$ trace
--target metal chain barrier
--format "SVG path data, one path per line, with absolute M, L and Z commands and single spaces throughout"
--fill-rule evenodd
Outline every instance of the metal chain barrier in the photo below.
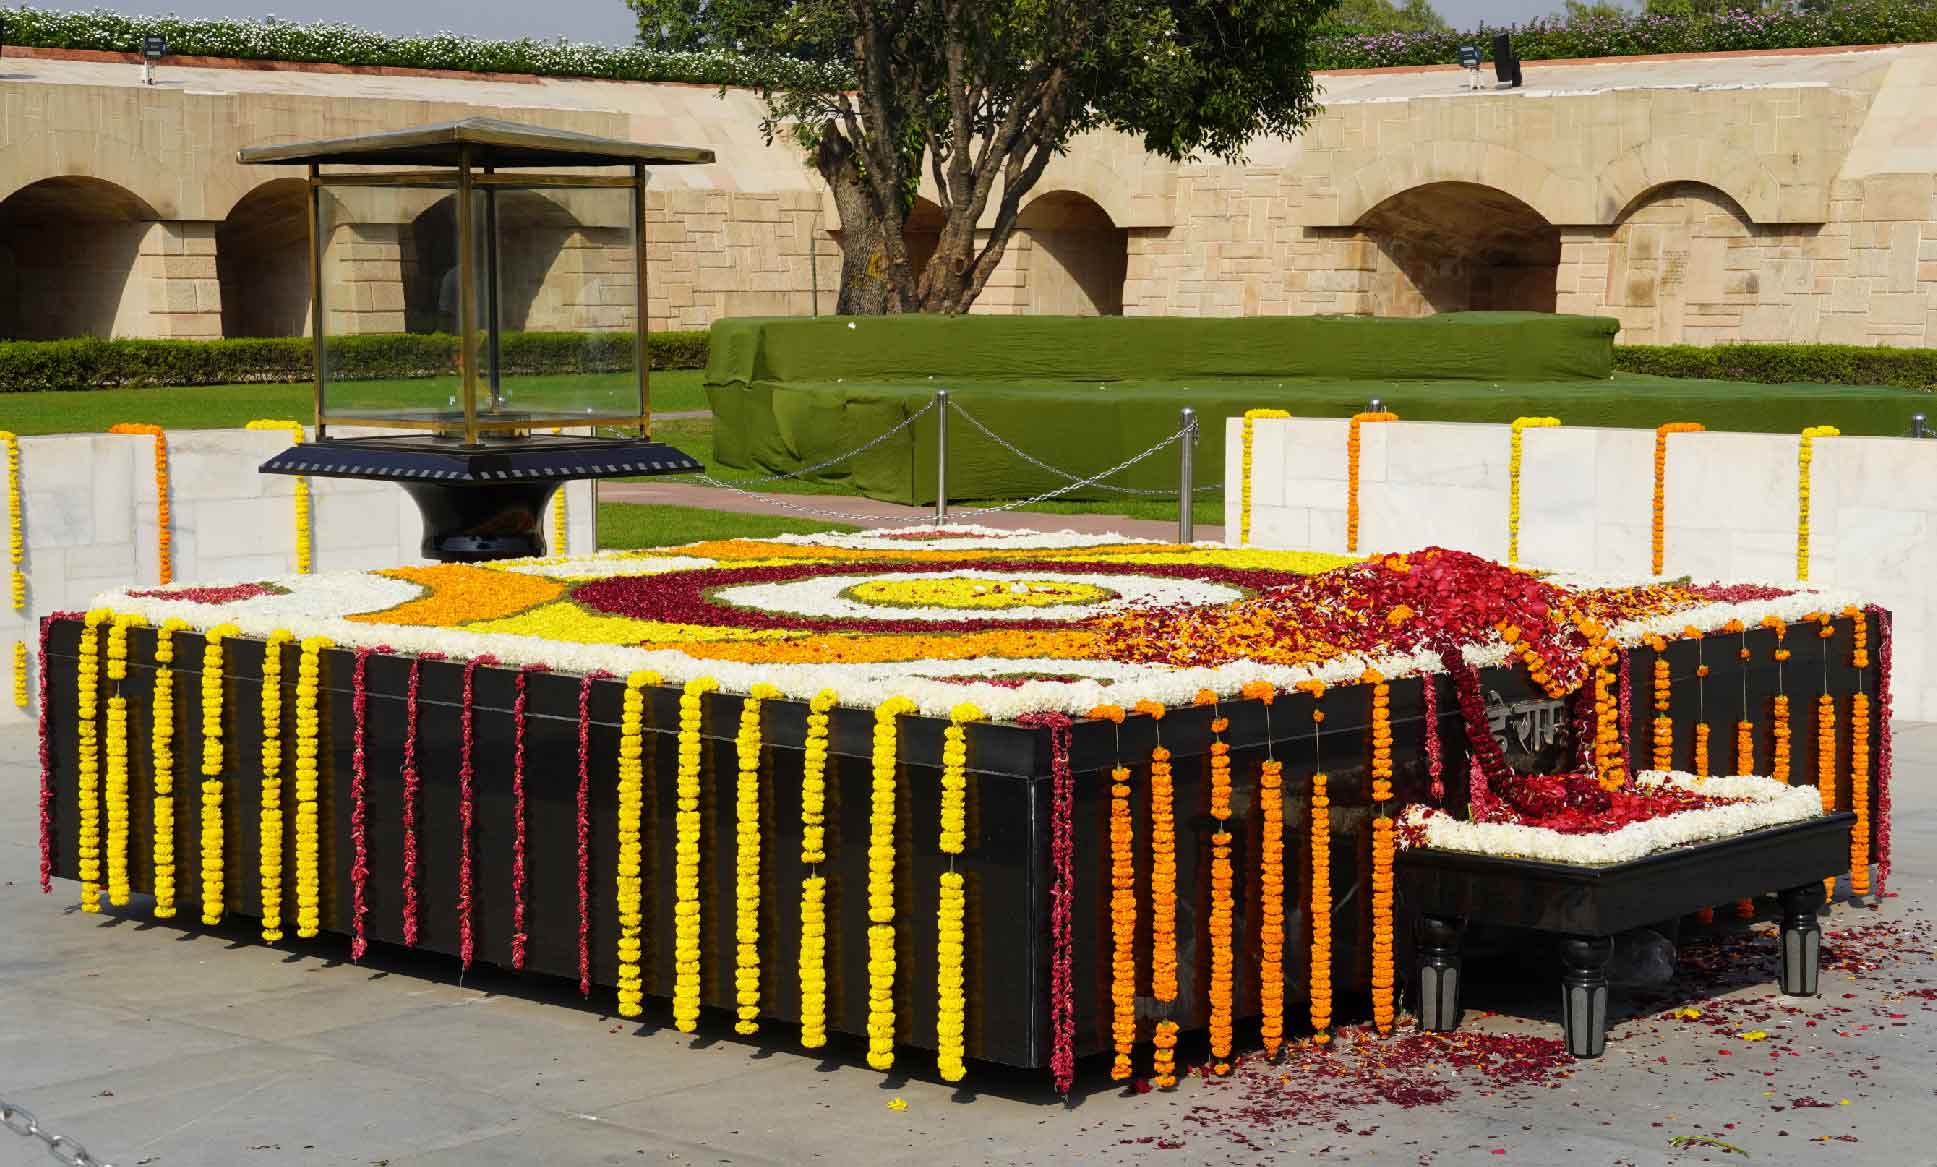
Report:
M 1160 452 L 1176 443 L 1192 432 L 1190 428 L 1180 427 L 1180 429 L 1141 452 L 1098 474 L 1085 479 L 1077 480 L 1031 497 L 992 507 L 960 509 L 954 513 L 967 515 L 979 515 L 1003 513 L 1045 501 L 1049 501 L 1082 488 L 1094 485 Z
M 55 1134 L 41 1127 L 31 1112 L 0 1099 L 0 1126 L 20 1136 L 38 1139 L 56 1162 L 72 1167 L 112 1167 L 112 1165 L 94 1157 L 80 1143 L 61 1135 Z
M 735 480 L 740 487 L 754 486 L 787 480 L 800 480 L 868 452 L 913 425 L 936 407 L 937 399 L 932 396 L 927 403 L 896 425 L 857 447 L 846 452 L 812 465 L 763 477 Z M 717 482 L 711 479 L 701 479 L 710 482 Z
M 996 433 L 967 410 L 958 402 L 951 399 L 948 407 L 996 445 L 1022 460 L 1044 471 L 1077 485 L 1094 485 L 1104 490 L 1127 495 L 1162 497 L 1176 497 L 1175 489 L 1139 488 L 1116 485 L 1098 481 L 1104 475 L 1085 479 L 1037 458 Z M 1223 483 L 1211 483 L 1194 487 L 1199 492 L 1222 491 Z M 1132 465 L 1144 455 L 1122 465 Z
M 721 488 L 756 499 L 765 504 L 817 518 L 829 518 L 865 526 L 891 524 L 926 525 L 934 521 L 927 514 L 911 517 L 853 513 L 813 507 L 790 502 L 783 495 L 747 490 L 737 483 L 697 474 L 694 479 L 710 486 Z

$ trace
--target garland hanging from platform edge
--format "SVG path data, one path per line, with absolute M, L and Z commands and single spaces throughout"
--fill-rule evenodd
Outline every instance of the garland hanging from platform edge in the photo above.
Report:
M 1212 706 L 1210 758 L 1211 848 L 1210 909 L 1207 928 L 1210 945 L 1209 1009 L 1210 1073 L 1220 1077 L 1229 1075 L 1234 1004 L 1233 879 L 1231 856 L 1231 769 L 1230 746 L 1221 736 L 1230 728 L 1213 692 L 1206 690 L 1197 694 L 1195 704 Z
M 1382 1035 L 1390 1035 L 1395 1018 L 1394 901 L 1394 867 L 1396 840 L 1389 804 L 1393 796 L 1392 736 L 1389 683 L 1375 671 L 1369 671 L 1362 680 L 1371 685 L 1371 731 L 1370 798 L 1373 803 L 1371 893 L 1372 900 L 1371 975 L 1372 1010 L 1375 1029 Z
M 24 530 L 24 505 L 21 487 L 19 438 L 12 431 L 0 431 L 0 440 L 6 446 L 6 488 L 9 519 L 10 606 L 17 612 L 26 610 L 27 578 L 23 569 L 25 549 Z M 26 640 L 20 638 L 13 646 L 13 693 L 15 706 L 24 710 L 29 704 L 28 662 L 29 656 Z
M 1851 665 L 1858 673 L 1856 690 L 1850 697 L 1850 719 L 1851 735 L 1850 772 L 1852 793 L 1851 810 L 1857 816 L 1851 835 L 1851 890 L 1853 896 L 1866 896 L 1870 890 L 1869 872 L 1870 854 L 1870 736 L 1871 722 L 1869 698 L 1863 690 L 1864 675 L 1870 665 L 1868 617 L 1861 607 L 1850 604 L 1841 614 L 1851 620 L 1853 634 Z
M 1360 412 L 1352 416 L 1349 423 L 1347 447 L 1347 475 L 1348 479 L 1347 500 L 1346 549 L 1349 553 L 1357 553 L 1360 524 L 1360 500 L 1361 428 L 1363 424 L 1398 421 L 1398 414 L 1388 411 Z
M 106 878 L 109 904 L 119 907 L 127 904 L 130 896 L 129 873 L 130 830 L 128 702 L 121 690 L 127 676 L 128 634 L 130 627 L 146 623 L 137 615 L 119 612 L 110 623 L 105 667 L 110 685 L 105 746 L 106 766 L 104 793 L 106 808 Z
M 801 799 L 801 863 L 807 868 L 801 884 L 801 930 L 798 962 L 800 997 L 801 1041 L 804 1048 L 817 1049 L 826 1045 L 826 938 L 825 899 L 826 881 L 817 868 L 825 859 L 825 770 L 828 756 L 830 711 L 839 700 L 833 689 L 823 689 L 811 698 L 803 748 Z
M 283 695 L 282 690 L 282 647 L 295 638 L 288 630 L 277 629 L 265 640 L 261 669 L 261 693 L 260 698 L 261 776 L 259 804 L 259 883 L 261 937 L 265 943 L 276 943 L 284 937 L 281 928 L 283 852 L 282 846 L 284 826 L 281 793 Z
M 1179 874 L 1176 857 L 1176 827 L 1171 753 L 1162 743 L 1162 722 L 1166 709 L 1160 702 L 1138 702 L 1134 711 L 1152 717 L 1157 738 L 1151 753 L 1150 795 L 1151 805 L 1151 869 L 1150 878 L 1152 973 L 1152 996 L 1168 1015 L 1179 993 L 1176 912 Z M 1180 1025 L 1166 1014 L 1154 1026 L 1153 1082 L 1160 1089 L 1172 1089 L 1176 1086 L 1175 1051 Z
M 983 720 L 983 711 L 969 702 L 953 708 L 944 738 L 939 825 L 939 850 L 948 857 L 948 869 L 939 876 L 937 919 L 937 1058 L 939 1075 L 945 1082 L 958 1082 L 965 1076 L 966 998 L 965 994 L 966 918 L 966 889 L 963 875 L 955 869 L 956 857 L 964 853 L 966 844 L 966 808 L 967 724 Z
M 224 793 L 225 748 L 223 721 L 225 695 L 223 640 L 239 631 L 234 624 L 223 624 L 205 632 L 200 686 L 202 723 L 201 794 L 201 833 L 199 843 L 202 881 L 201 920 L 206 925 L 220 924 L 226 909 Z
M 1051 739 L 1051 902 L 1050 1021 L 1052 1040 L 1050 1064 L 1056 1089 L 1067 1097 L 1074 1079 L 1074 1016 L 1072 966 L 1073 876 L 1073 819 L 1074 785 L 1070 759 L 1071 719 L 1063 713 L 1045 712 L 1019 717 L 1017 724 L 1049 728 Z
M 576 887 L 578 916 L 577 939 L 577 963 L 581 998 L 591 994 L 590 901 L 590 730 L 590 694 L 592 686 L 597 680 L 610 678 L 610 673 L 599 670 L 581 677 L 578 690 L 577 785 L 575 804 L 576 853 Z
M 735 983 L 737 1010 L 735 1032 L 747 1037 L 758 1032 L 761 998 L 760 914 L 761 904 L 761 803 L 760 768 L 762 745 L 761 707 L 764 701 L 778 696 L 778 690 L 768 684 L 755 684 L 742 702 L 739 730 L 736 740 L 735 875 Z
M 458 774 L 459 810 L 459 859 L 457 904 L 459 919 L 461 968 L 468 970 L 474 959 L 475 941 L 473 922 L 475 779 L 474 763 L 475 721 L 474 678 L 478 667 L 498 664 L 495 657 L 486 654 L 474 657 L 465 663 L 462 676 L 460 750 L 460 762 Z
M 660 683 L 659 675 L 639 670 L 627 676 L 622 697 L 617 774 L 617 848 L 615 899 L 618 925 L 616 993 L 618 1015 L 634 1019 L 643 1013 L 642 953 L 643 949 L 643 855 L 642 832 L 644 789 L 644 687 Z M 588 747 L 590 677 L 581 684 L 581 759 Z M 581 952 L 581 986 L 589 979 L 589 954 Z M 587 919 L 581 915 L 581 944 Z
M 511 941 L 511 958 L 513 971 L 523 971 L 528 942 L 527 921 L 528 874 L 527 870 L 528 816 L 526 782 L 527 690 L 530 673 L 548 671 L 545 665 L 526 664 L 515 674 L 513 710 L 513 859 L 511 876 L 513 907 L 513 927 Z
M 113 425 L 107 431 L 112 434 L 145 435 L 153 438 L 154 474 L 157 496 L 157 515 L 158 583 L 163 586 L 171 585 L 174 577 L 172 551 L 172 523 L 170 505 L 170 480 L 166 431 L 161 426 L 149 423 L 124 422 Z
M 1111 977 L 1110 989 L 1112 1041 L 1114 1052 L 1110 1078 L 1117 1081 L 1129 1080 L 1134 1074 L 1133 1054 L 1137 1036 L 1135 934 L 1137 911 L 1135 892 L 1134 833 L 1130 801 L 1132 771 L 1121 761 L 1120 728 L 1126 715 L 1121 706 L 1105 704 L 1090 711 L 1090 719 L 1111 721 L 1117 746 L 1111 770 L 1109 834 L 1110 855 Z
M 368 714 L 367 673 L 368 658 L 376 649 L 365 647 L 356 650 L 352 671 L 352 703 L 353 737 L 351 785 L 351 824 L 352 846 L 351 884 L 352 896 L 352 936 L 350 950 L 352 961 L 360 961 L 368 947 L 366 934 L 368 858 L 367 829 L 367 761 L 366 734 Z
M 869 1008 L 867 1025 L 869 1066 L 884 1071 L 893 1066 L 896 1031 L 893 991 L 895 979 L 895 876 L 894 869 L 898 735 L 897 718 L 914 710 L 914 702 L 902 697 L 892 697 L 875 708 L 872 746 L 867 893 L 870 925 L 868 931 Z
M 1333 906 L 1330 883 L 1330 800 L 1327 793 L 1328 777 L 1321 769 L 1315 769 L 1311 782 L 1311 806 L 1309 830 L 1311 863 L 1309 1017 L 1314 1032 L 1313 1041 L 1320 1046 L 1329 1045 L 1332 1010 L 1331 973 L 1332 958 L 1331 939 Z M 1322 765 L 1319 727 L 1325 718 L 1321 705 L 1325 690 L 1323 682 L 1308 682 L 1299 687 L 1312 695 L 1313 749 L 1315 761 Z
M 299 642 L 296 718 L 296 745 L 293 769 L 294 788 L 296 936 L 306 939 L 317 937 L 320 927 L 319 751 L 320 727 L 320 653 L 333 645 L 326 637 L 310 636 Z
M 1521 521 L 1521 498 L 1524 431 L 1529 428 L 1549 428 L 1561 425 L 1557 417 L 1524 416 L 1515 419 L 1511 424 L 1510 439 L 1509 474 L 1508 550 L 1506 563 L 1510 565 L 1517 565 L 1519 561 L 1519 537 Z
M 405 711 L 406 728 L 400 777 L 402 786 L 401 927 L 405 947 L 416 947 L 419 935 L 418 902 L 417 801 L 421 785 L 421 778 L 416 759 L 419 731 L 421 665 L 425 662 L 444 659 L 437 653 L 423 653 L 412 659 L 407 682 Z
M 700 809 L 701 738 L 703 719 L 702 696 L 719 688 L 711 676 L 693 679 L 684 686 L 679 703 L 675 832 L 674 990 L 672 1004 L 675 1027 L 682 1032 L 695 1032 L 700 1009 L 701 959 L 701 929 L 699 883 L 701 814 Z
M 174 748 L 175 721 L 174 680 L 174 634 L 188 626 L 182 620 L 170 618 L 156 631 L 154 652 L 155 668 L 150 742 L 153 790 L 151 856 L 153 871 L 154 918 L 171 919 L 176 915 L 175 798 L 176 759 Z
M 307 575 L 312 573 L 313 550 L 311 489 L 307 475 L 293 476 L 293 514 L 296 568 L 297 574 Z M 284 431 L 289 433 L 293 442 L 299 446 L 306 441 L 306 430 L 301 424 L 293 420 L 255 419 L 246 423 L 245 429 L 257 431 Z
M 100 673 L 99 656 L 99 626 L 113 616 L 108 609 L 96 608 L 86 613 L 77 651 L 76 691 L 77 791 L 77 876 L 82 886 L 81 911 L 94 914 L 100 911 L 100 782 L 98 726 Z
M 1292 416 L 1288 411 L 1277 409 L 1251 409 L 1243 414 L 1241 428 L 1239 546 L 1249 546 L 1251 539 L 1253 504 L 1254 433 L 1255 421 L 1263 419 L 1287 419 Z
M 1260 1036 L 1267 1056 L 1276 1057 L 1282 1048 L 1284 1028 L 1284 815 L 1282 763 L 1275 758 L 1270 716 L 1277 690 L 1270 682 L 1253 682 L 1242 687 L 1242 697 L 1259 701 L 1264 705 L 1266 757 L 1259 768 L 1258 805 L 1260 817 L 1260 948 L 1259 971 Z
M 51 894 L 56 854 L 54 826 L 54 813 L 56 790 L 51 732 L 51 690 L 44 682 L 40 687 L 39 727 L 38 742 L 40 773 L 39 822 L 40 888 L 42 894 Z M 42 619 L 39 634 L 39 659 L 44 679 L 52 624 L 55 619 L 79 620 L 82 614 L 71 612 L 58 612 Z
M 1879 735 L 1875 773 L 1878 794 L 1876 812 L 1878 879 L 1876 891 L 1880 899 L 1887 893 L 1887 885 L 1892 870 L 1891 817 L 1893 762 L 1893 705 L 1892 701 L 1893 615 L 1887 609 L 1871 606 L 1865 611 L 1873 612 L 1878 619 L 1877 648 L 1877 715 Z

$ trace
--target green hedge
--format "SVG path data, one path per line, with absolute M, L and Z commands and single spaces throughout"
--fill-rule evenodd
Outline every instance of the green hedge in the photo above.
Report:
M 211 340 L 74 339 L 51 341 L 0 341 L 0 392 L 306 381 L 312 377 L 309 339 L 294 337 Z M 329 342 L 337 380 L 405 379 L 454 372 L 457 341 L 450 334 L 386 334 L 337 338 Z M 633 367 L 633 336 L 628 333 L 521 332 L 504 334 L 500 349 L 506 372 L 521 375 L 619 371 Z M 649 350 L 653 369 L 701 369 L 707 360 L 707 334 L 701 331 L 651 333 Z
M 1839 345 L 1782 344 L 1729 344 L 1710 347 L 1686 346 L 1615 345 L 1613 354 L 1615 370 L 1680 378 L 1722 380 L 1768 384 L 1807 383 L 1897 387 L 1930 391 L 1937 388 L 1937 350 Z

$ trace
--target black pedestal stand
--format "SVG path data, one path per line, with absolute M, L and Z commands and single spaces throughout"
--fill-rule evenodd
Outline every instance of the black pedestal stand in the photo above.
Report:
M 695 473 L 705 468 L 683 451 L 651 440 L 535 434 L 466 445 L 460 439 L 418 435 L 322 440 L 292 447 L 262 465 L 261 472 L 305 476 L 386 479 L 398 482 L 415 501 L 425 523 L 421 553 L 427 558 L 448 562 L 470 562 L 546 555 L 543 515 L 553 493 L 562 484 L 574 479 Z

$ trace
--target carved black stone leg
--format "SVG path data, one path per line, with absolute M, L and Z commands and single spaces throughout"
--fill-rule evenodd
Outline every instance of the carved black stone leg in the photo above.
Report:
M 1779 945 L 1779 986 L 1784 994 L 1792 996 L 1814 996 L 1818 994 L 1821 935 L 1816 913 L 1824 900 L 1824 888 L 1819 881 L 1783 890 L 1778 895 L 1781 913 Z
M 1421 917 L 1418 929 L 1418 1012 L 1420 1028 L 1429 1031 L 1451 1031 L 1457 1028 L 1461 1017 L 1460 994 L 1461 960 L 1460 945 L 1464 922 L 1461 918 L 1426 915 Z
M 1597 1058 L 1604 1053 L 1607 1008 L 1609 991 L 1606 969 L 1613 947 L 1612 938 L 1604 936 L 1573 936 L 1562 940 L 1561 951 L 1565 969 L 1563 979 L 1563 1021 L 1569 1053 L 1576 1058 Z

